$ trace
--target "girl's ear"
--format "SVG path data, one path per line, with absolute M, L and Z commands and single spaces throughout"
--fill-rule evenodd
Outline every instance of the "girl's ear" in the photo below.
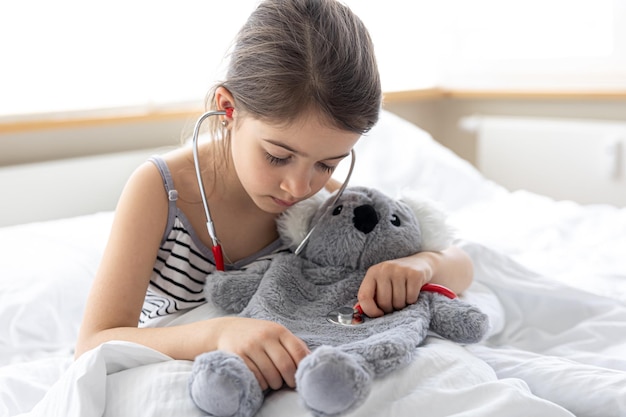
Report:
M 323 188 L 321 191 L 308 199 L 300 202 L 291 207 L 281 214 L 276 220 L 278 232 L 283 243 L 287 245 L 293 250 L 295 250 L 309 231 L 311 220 L 317 211 L 331 194 Z
M 225 110 L 228 108 L 235 108 L 234 98 L 228 89 L 221 86 L 216 89 L 215 94 L 215 102 L 218 110 Z

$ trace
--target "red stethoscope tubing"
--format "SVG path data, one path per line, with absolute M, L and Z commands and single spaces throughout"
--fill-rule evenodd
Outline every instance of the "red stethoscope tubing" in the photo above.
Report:
M 223 256 L 223 252 L 221 246 L 222 245 L 217 244 L 212 247 L 212 250 L 215 262 L 215 266 L 216 270 L 220 271 L 224 271 L 225 269 L 224 261 Z
M 446 287 L 442 285 L 430 283 L 428 283 L 423 286 L 422 285 L 421 291 L 425 291 L 434 292 L 441 294 L 451 299 L 453 299 L 457 298 L 457 295 L 453 291 Z

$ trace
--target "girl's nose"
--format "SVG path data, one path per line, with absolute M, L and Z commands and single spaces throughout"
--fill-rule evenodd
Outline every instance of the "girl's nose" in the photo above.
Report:
M 293 197 L 297 199 L 299 198 L 303 198 L 309 194 L 311 190 L 311 183 L 312 177 L 310 171 L 299 170 L 292 172 L 284 178 L 281 185 L 281 189 L 282 189 L 288 193 Z

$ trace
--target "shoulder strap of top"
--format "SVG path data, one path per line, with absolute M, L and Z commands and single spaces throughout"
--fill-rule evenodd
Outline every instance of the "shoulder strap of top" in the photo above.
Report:
M 155 164 L 163 179 L 164 187 L 168 197 L 168 218 L 161 244 L 164 243 L 172 228 L 176 217 L 177 209 L 176 202 L 178 198 L 178 193 L 174 186 L 174 185 L 170 170 L 165 161 L 160 155 L 154 155 L 148 159 L 149 161 Z

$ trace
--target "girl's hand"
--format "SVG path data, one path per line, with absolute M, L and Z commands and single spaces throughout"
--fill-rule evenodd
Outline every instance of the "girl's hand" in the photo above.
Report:
M 433 265 L 428 253 L 424 252 L 413 256 L 383 262 L 369 268 L 361 284 L 358 294 L 358 301 L 365 315 L 373 318 L 381 316 L 403 308 L 410 304 L 417 302 L 421 287 L 431 281 L 434 274 Z
M 263 390 L 270 388 L 277 390 L 283 386 L 283 380 L 290 388 L 295 388 L 295 373 L 299 363 L 310 351 L 305 343 L 280 324 L 269 321 L 245 318 L 233 317 L 224 319 L 217 342 L 217 349 L 234 353 L 241 357 L 254 374 Z

